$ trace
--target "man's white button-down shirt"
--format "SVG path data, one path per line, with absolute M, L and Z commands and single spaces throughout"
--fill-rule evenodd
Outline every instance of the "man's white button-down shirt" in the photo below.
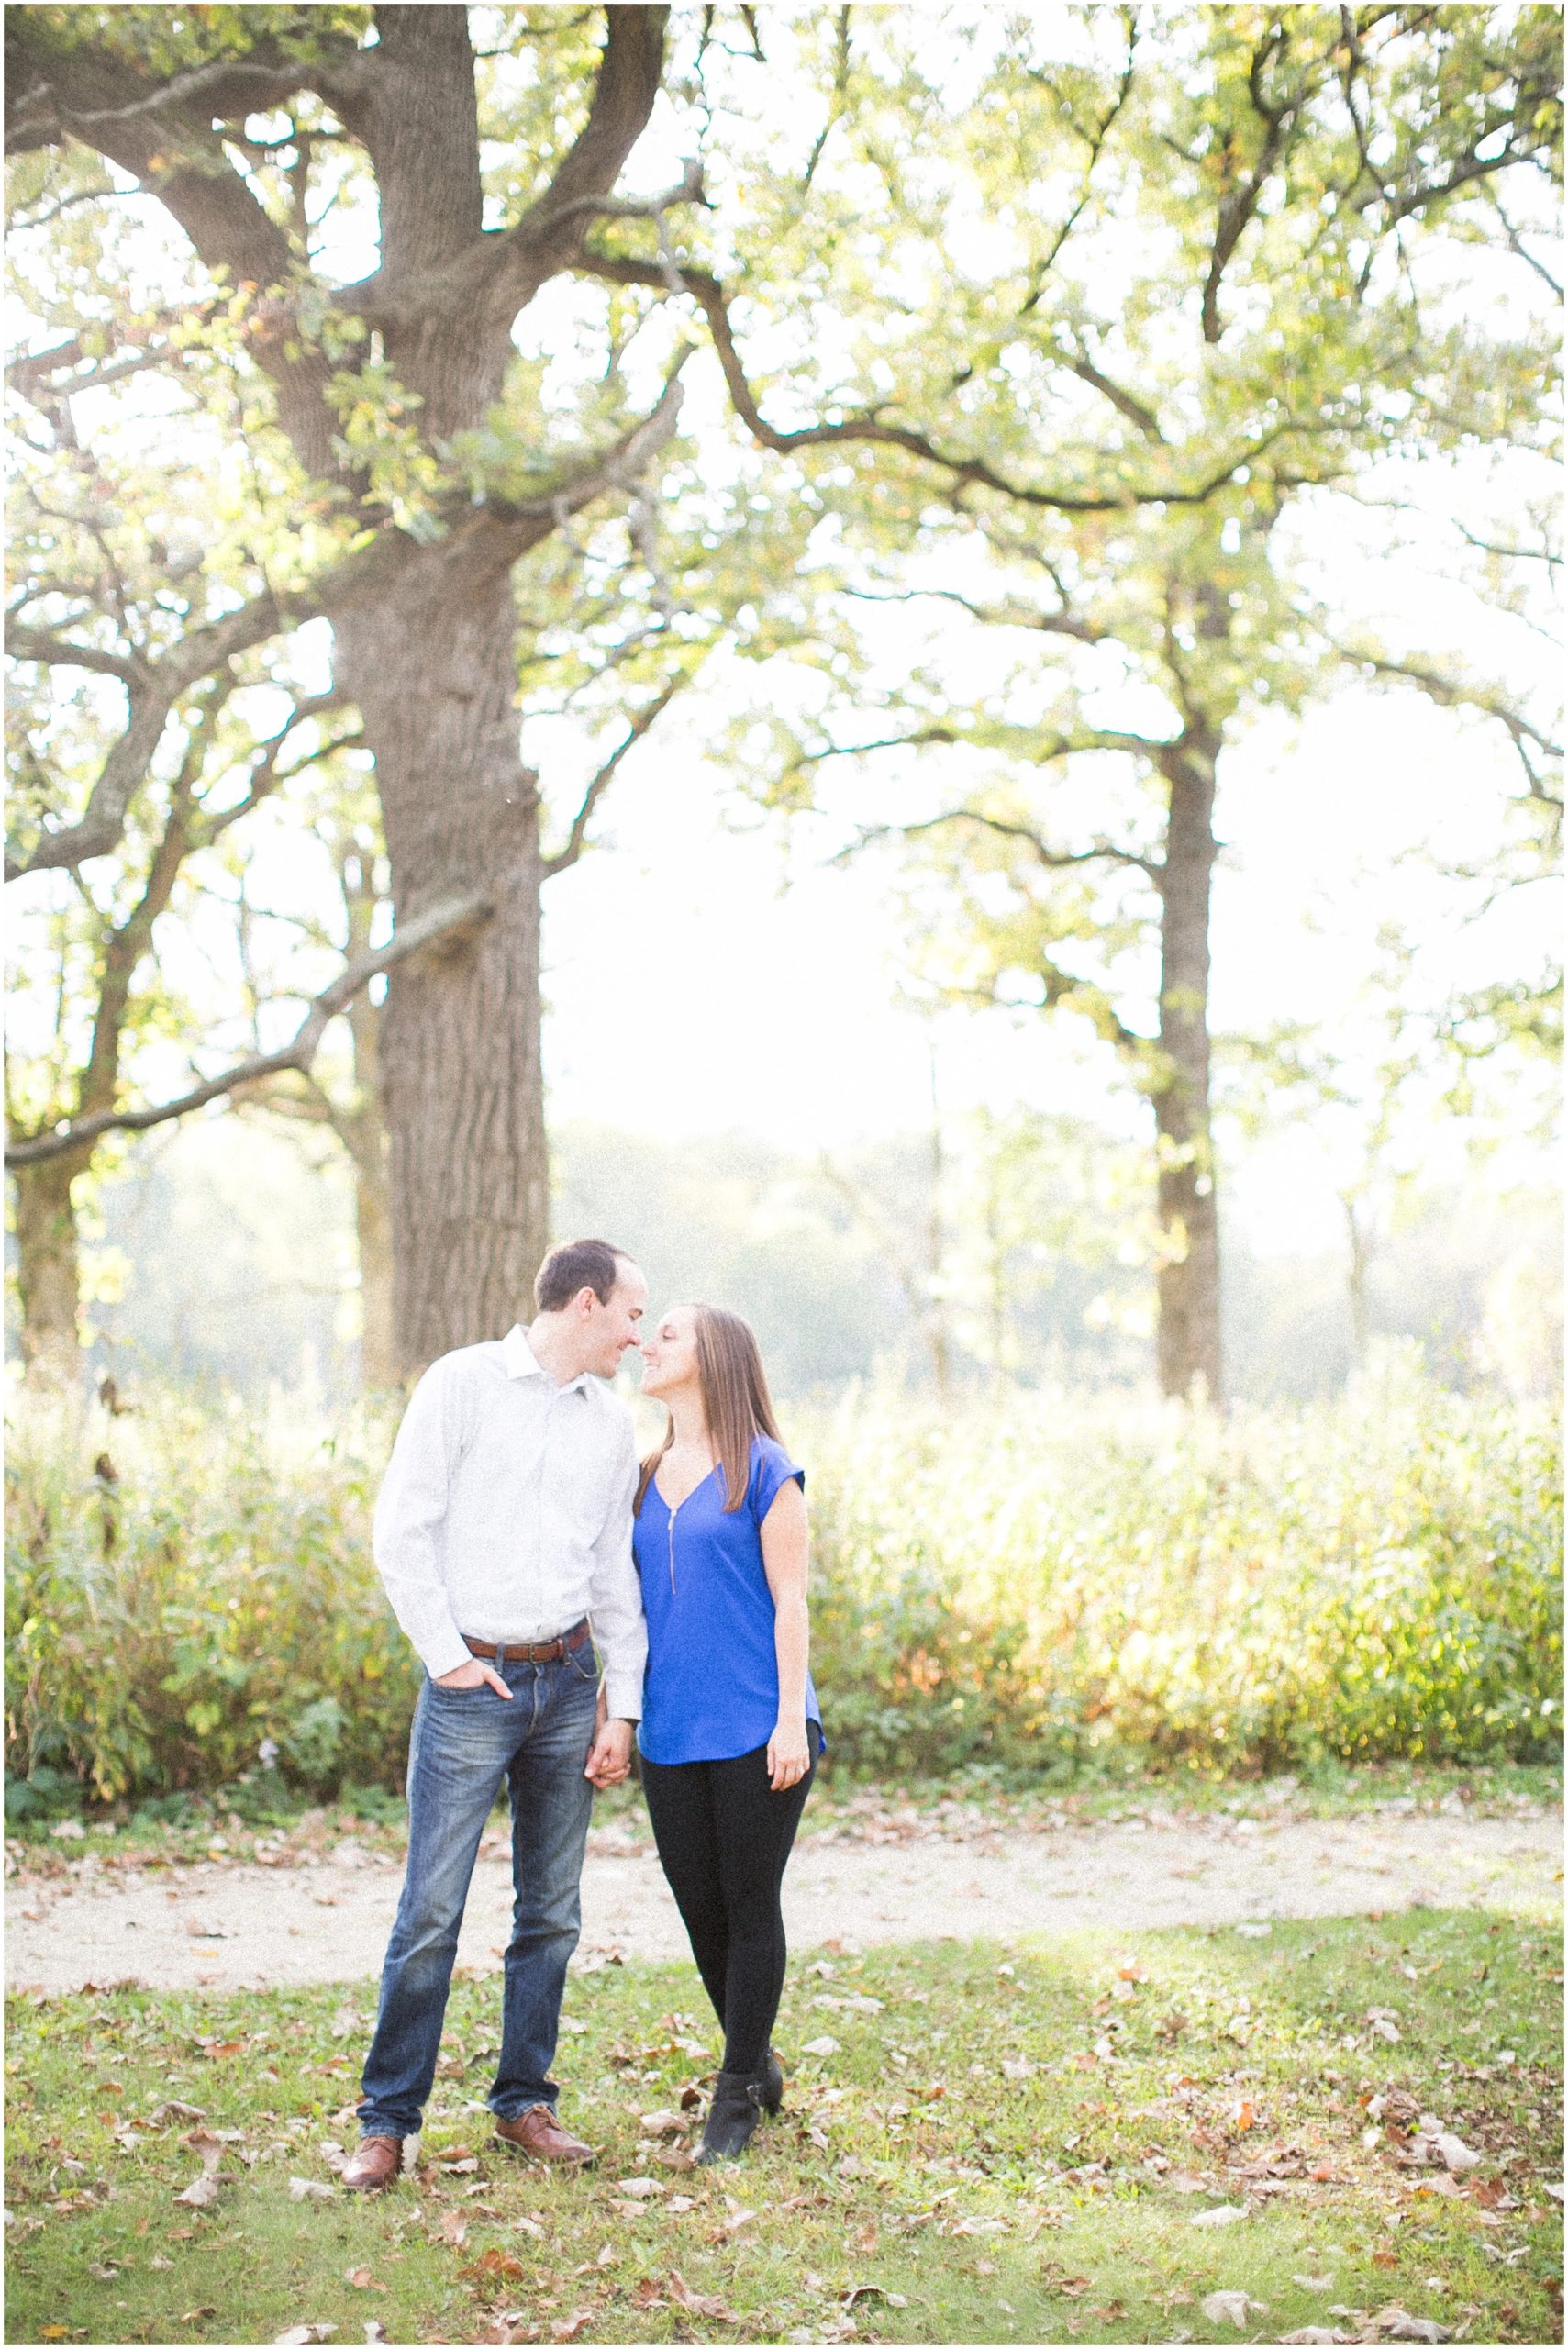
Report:
M 610 1716 L 639 1720 L 648 1638 L 630 1541 L 638 1465 L 631 1413 L 588 1373 L 562 1386 L 536 1362 L 520 1326 L 503 1340 L 456 1350 L 434 1362 L 417 1386 L 397 1435 L 373 1519 L 373 1554 L 398 1620 L 434 1679 L 471 1660 L 463 1634 L 500 1644 L 550 1641 L 589 1616 L 601 1660 Z

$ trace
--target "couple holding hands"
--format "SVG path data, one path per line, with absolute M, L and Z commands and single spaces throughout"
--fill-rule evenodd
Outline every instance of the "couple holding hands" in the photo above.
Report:
M 781 1443 L 755 1336 L 736 1314 L 703 1305 L 674 1306 L 644 1334 L 648 1286 L 631 1257 L 591 1239 L 554 1249 L 539 1270 L 532 1323 L 439 1358 L 417 1386 L 398 1433 L 374 1516 L 374 1556 L 398 1620 L 427 1671 L 415 1709 L 407 1772 L 409 1844 L 405 1884 L 383 1971 L 377 2022 L 362 2076 L 359 2145 L 341 2175 L 346 2187 L 376 2191 L 395 2178 L 431 2089 L 463 1909 L 482 1832 L 503 1783 L 510 1800 L 515 1906 L 504 1971 L 502 2043 L 489 2103 L 500 2139 L 532 2159 L 582 2166 L 595 2151 L 560 2123 L 552 2064 L 567 1965 L 580 1933 L 580 1876 L 595 1791 L 628 1776 L 634 1736 L 658 1852 L 725 2041 L 697 2162 L 737 2158 L 784 2086 L 770 2041 L 785 1973 L 781 1881 L 823 1742 L 808 1664 L 807 1527 L 803 1475 Z M 601 1385 L 640 1342 L 644 1389 L 669 1410 L 664 1442 L 639 1464 L 629 1411 Z

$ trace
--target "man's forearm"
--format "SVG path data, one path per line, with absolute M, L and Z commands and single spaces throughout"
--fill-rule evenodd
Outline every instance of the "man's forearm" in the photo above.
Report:
M 641 1718 L 643 1681 L 647 1656 L 647 1633 L 639 1594 L 628 1606 L 626 1593 L 596 1590 L 592 1605 L 593 1630 L 601 1662 L 601 1687 L 610 1718 L 634 1722 Z

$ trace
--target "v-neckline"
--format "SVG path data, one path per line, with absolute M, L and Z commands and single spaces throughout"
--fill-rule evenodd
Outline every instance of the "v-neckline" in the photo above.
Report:
M 681 1501 L 672 1505 L 659 1485 L 656 1472 L 653 1478 L 653 1488 L 667 1512 L 672 1518 L 713 1478 L 717 1475 L 719 1464 L 716 1463 L 706 1475 L 684 1496 Z

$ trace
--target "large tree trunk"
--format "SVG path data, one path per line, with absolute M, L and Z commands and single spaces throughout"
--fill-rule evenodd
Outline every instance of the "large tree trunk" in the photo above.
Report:
M 395 1273 L 390 1193 L 384 1164 L 364 1164 L 356 1159 L 356 1230 L 361 1318 L 360 1372 L 361 1386 L 368 1392 L 379 1392 L 397 1384 L 398 1367 L 395 1310 Z
M 386 1126 L 383 1108 L 380 1046 L 382 1009 L 366 988 L 358 993 L 347 1014 L 352 1052 L 353 1097 L 351 1108 L 328 1105 L 332 1128 L 350 1155 L 355 1176 L 356 1236 L 361 1309 L 360 1380 L 364 1392 L 379 1392 L 397 1385 L 398 1365 L 394 1304 L 395 1276 Z M 347 916 L 346 956 L 352 962 L 371 952 L 380 901 L 375 879 L 373 852 L 361 839 L 342 843 L 338 857 Z
M 359 604 L 333 603 L 338 686 L 359 706 L 376 771 L 398 924 L 450 894 L 484 894 L 489 918 L 395 972 L 380 1034 L 389 1160 L 397 1369 L 414 1372 L 446 1349 L 502 1332 L 527 1305 L 546 1236 L 547 1186 L 539 1028 L 539 857 L 537 792 L 519 753 L 511 564 L 575 510 L 564 494 L 548 508 L 451 500 L 434 543 L 402 538 L 372 488 L 361 518 L 384 537 L 394 578 Z M 534 204 L 502 234 L 485 234 L 479 129 L 467 7 L 381 3 L 373 50 L 324 25 L 317 56 L 280 63 L 254 10 L 226 11 L 260 47 L 233 60 L 239 89 L 221 64 L 164 83 L 42 11 L 14 11 L 6 29 L 14 85 L 48 97 L 49 128 L 31 132 L 32 144 L 80 136 L 157 195 L 206 264 L 266 293 L 245 329 L 277 390 L 279 419 L 307 473 L 357 496 L 369 488 L 357 459 L 345 456 L 325 394 L 334 362 L 279 326 L 306 290 L 286 233 L 232 167 L 213 121 L 317 89 L 369 153 L 377 182 L 379 268 L 351 292 L 432 447 L 483 426 L 503 393 L 517 316 L 573 258 L 649 119 L 662 83 L 665 7 L 611 6 L 585 117 Z M 623 462 L 640 464 L 654 444 L 628 438 Z M 618 478 L 609 462 L 595 487 L 573 493 L 579 505 Z
M 1218 740 L 1192 730 L 1162 764 L 1169 788 L 1169 823 L 1162 877 L 1162 961 L 1160 1026 L 1163 1081 L 1154 1094 L 1158 1155 L 1157 1208 L 1159 1232 L 1157 1364 L 1162 1393 L 1186 1398 L 1200 1390 L 1216 1402 L 1221 1395 L 1217 1193 L 1209 1119 L 1209 907 L 1216 845 L 1212 827 Z
M 511 564 L 490 551 L 437 547 L 410 562 L 395 592 L 373 610 L 346 616 L 338 626 L 338 680 L 359 706 L 375 761 L 397 922 L 404 923 L 438 897 L 483 888 L 495 907 L 491 919 L 393 973 L 379 1026 L 381 1095 L 388 1130 L 395 1368 L 406 1375 L 453 1347 L 500 1335 L 529 1305 L 532 1278 L 547 1243 L 548 1176 L 539 1043 L 539 848 L 537 785 L 519 759 Z
M 83 1367 L 79 1329 L 80 1282 L 77 1228 L 71 1187 L 81 1168 L 81 1159 L 71 1155 L 16 1168 L 16 1234 L 22 1321 L 21 1348 L 28 1383 L 73 1386 L 81 1376 Z

